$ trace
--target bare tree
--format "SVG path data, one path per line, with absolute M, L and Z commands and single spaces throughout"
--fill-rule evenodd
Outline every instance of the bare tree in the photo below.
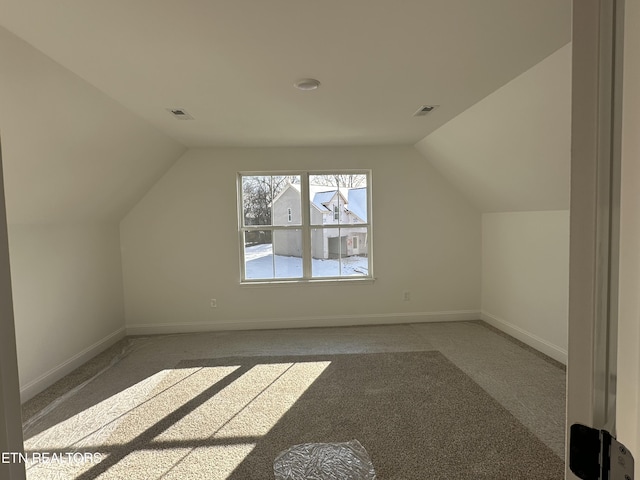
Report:
M 286 188 L 289 183 L 299 183 L 299 176 L 242 176 L 242 189 L 243 213 L 245 225 L 272 225 L 272 203 L 275 197 Z
M 362 174 L 327 174 L 323 175 L 313 175 L 309 178 L 312 185 L 331 186 L 341 188 L 353 188 L 366 187 L 366 175 Z

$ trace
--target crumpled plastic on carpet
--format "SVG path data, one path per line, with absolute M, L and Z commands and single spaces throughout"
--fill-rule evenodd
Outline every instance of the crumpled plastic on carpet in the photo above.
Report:
M 296 445 L 280 453 L 274 461 L 274 472 L 276 480 L 376 480 L 376 474 L 373 465 L 365 448 L 356 439 L 348 442 L 336 443 L 312 443 Z

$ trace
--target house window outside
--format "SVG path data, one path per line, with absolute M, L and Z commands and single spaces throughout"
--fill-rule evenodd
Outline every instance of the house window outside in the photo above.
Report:
M 280 281 L 303 282 L 317 280 L 372 278 L 371 231 L 371 191 L 369 171 L 334 171 L 330 172 L 294 172 L 281 174 L 259 173 L 238 173 L 238 198 L 239 236 L 241 244 L 241 279 L 243 283 L 254 283 Z

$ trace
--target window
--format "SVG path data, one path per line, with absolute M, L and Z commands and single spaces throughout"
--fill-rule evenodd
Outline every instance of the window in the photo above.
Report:
M 239 234 L 241 249 L 241 278 L 244 283 L 279 281 L 299 281 L 372 278 L 371 235 L 371 191 L 369 171 L 330 171 L 332 172 L 238 173 L 238 200 Z

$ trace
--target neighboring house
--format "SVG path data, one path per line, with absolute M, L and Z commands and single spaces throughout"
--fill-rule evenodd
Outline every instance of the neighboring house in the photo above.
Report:
M 326 186 L 310 185 L 311 206 L 310 219 L 312 227 L 311 236 L 312 258 L 323 259 L 368 254 L 368 241 L 366 229 L 352 226 L 367 222 L 367 196 L 366 187 L 349 189 Z M 273 225 L 301 225 L 302 221 L 300 184 L 288 184 L 285 188 L 273 201 Z M 274 235 L 274 254 L 279 255 L 302 257 L 302 230 L 275 230 Z M 338 225 L 344 225 L 344 227 L 334 228 Z M 322 228 L 331 225 L 333 228 Z

